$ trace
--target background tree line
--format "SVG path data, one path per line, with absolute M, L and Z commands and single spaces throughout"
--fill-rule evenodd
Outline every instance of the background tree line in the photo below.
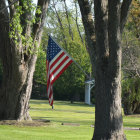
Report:
M 33 92 L 35 92 L 39 90 L 43 90 L 43 94 L 41 93 L 44 97 L 46 94 L 46 50 L 48 42 L 48 34 L 52 35 L 55 40 L 63 47 L 70 55 L 83 69 L 87 74 L 91 73 L 91 66 L 89 57 L 86 46 L 84 30 L 81 19 L 80 14 L 80 12 L 78 8 L 78 3 L 75 1 L 71 2 L 72 8 L 68 8 L 69 5 L 64 1 L 53 1 L 50 3 L 50 7 L 48 11 L 48 18 L 46 19 L 47 23 L 45 29 L 44 27 L 44 31 L 42 39 L 41 48 L 40 48 L 34 76 L 34 83 L 35 83 L 40 87 L 36 88 L 33 88 Z M 68 68 L 60 77 L 54 84 L 53 88 L 54 90 L 54 99 L 63 100 L 69 100 L 74 101 L 72 100 L 83 101 L 84 99 L 84 90 L 85 74 L 77 67 L 75 63 L 72 63 Z M 44 83 L 44 86 L 39 85 L 39 83 Z M 35 94 L 38 95 L 38 93 Z
M 91 64 L 89 59 L 88 50 L 86 42 L 85 33 L 78 4 L 76 1 L 74 1 L 67 5 L 66 1 L 52 1 L 49 11 L 47 20 L 47 24 L 44 30 L 41 46 L 39 52 L 39 56 L 37 61 L 35 74 L 34 77 L 34 84 L 32 97 L 36 98 L 47 98 L 46 91 L 46 51 L 48 38 L 48 34 L 51 34 L 62 47 L 66 49 L 69 54 L 76 60 L 87 73 L 91 73 Z M 123 75 L 122 82 L 122 100 L 125 114 L 140 113 L 140 81 L 139 83 L 140 75 L 140 55 L 139 57 L 140 51 L 140 28 L 139 30 L 140 25 L 140 21 L 138 17 L 140 16 L 140 9 L 139 11 L 140 4 L 138 0 L 133 0 L 131 8 L 130 13 L 128 17 L 128 20 L 125 27 L 122 40 L 122 50 L 123 48 L 122 57 L 123 55 L 122 62 L 122 71 Z M 84 101 L 84 87 L 85 75 L 79 70 L 75 64 L 72 64 L 61 76 L 54 85 L 54 98 L 60 100 L 71 100 L 75 99 L 79 100 Z M 72 8 L 68 8 L 70 4 Z M 56 5 L 62 5 L 60 7 Z M 94 99 L 90 99 L 94 102 Z M 93 98 L 93 94 L 92 97 Z
M 123 51 L 122 56 L 123 56 L 122 61 L 122 71 L 123 75 L 122 80 L 122 99 L 124 107 L 124 113 L 127 114 L 140 113 L 140 17 L 140 1 L 136 0 L 132 0 L 132 4 L 126 25 L 124 30 L 122 43 L 123 49 L 122 47 Z

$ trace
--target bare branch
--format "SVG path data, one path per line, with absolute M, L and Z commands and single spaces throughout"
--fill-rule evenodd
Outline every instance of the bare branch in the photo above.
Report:
M 5 33 L 3 32 L 8 32 L 9 30 L 9 23 L 8 25 L 9 21 L 9 17 L 8 10 L 7 9 L 3 9 L 2 7 L 7 7 L 6 6 L 5 0 L 1 0 L 0 5 L 0 9 L 2 8 L 1 12 L 0 13 L 0 35 L 3 33 L 1 32 Z M 7 23 L 7 21 L 8 21 L 8 22 Z
M 12 2 L 11 2 L 8 0 L 10 3 L 9 5 L 4 7 L 4 8 L 0 10 L 0 14 L 2 12 L 9 7 L 16 3 L 18 0 L 16 0 Z
M 24 12 L 20 17 L 21 23 L 23 30 L 22 34 L 26 36 L 27 34 L 27 37 L 30 36 L 31 32 L 31 23 L 32 15 L 31 17 L 32 11 L 33 10 L 28 10 L 31 9 L 31 5 L 29 4 L 28 3 L 29 8 L 30 9 L 25 8 L 24 3 L 24 1 L 19 1 L 19 5 L 22 7 L 22 11 L 24 11 Z M 27 3 L 29 2 L 28 0 Z
M 38 45 L 40 44 L 42 32 L 43 27 L 45 22 L 46 14 L 48 7 L 48 3 L 49 5 L 50 0 L 39 0 L 38 3 L 38 7 L 42 8 L 41 9 L 41 13 L 36 13 L 36 16 L 35 14 L 37 21 L 36 19 L 36 23 L 33 25 L 33 29 L 34 41 L 38 40 L 37 41 L 39 42 Z M 38 20 L 39 19 L 41 20 Z
M 74 4 L 75 2 L 76 13 L 76 17 L 75 21 L 76 19 L 76 24 L 79 35 L 83 44 L 84 47 L 84 43 L 83 38 L 80 31 L 78 21 L 78 15 L 77 2 L 75 0 Z
M 120 30 L 122 33 L 123 31 L 123 29 L 126 22 L 128 13 L 132 0 L 123 0 L 121 7 L 121 11 L 120 20 L 120 27 L 121 25 Z
M 135 59 L 131 51 L 130 50 L 128 40 L 126 36 L 126 34 L 124 34 L 126 46 L 127 46 L 126 50 L 127 52 L 126 57 L 130 58 L 129 59 L 130 64 L 131 62 L 131 69 L 129 68 L 127 69 L 126 67 L 125 70 L 127 70 L 128 72 L 131 71 L 129 72 L 133 71 L 133 73 L 136 73 L 134 74 L 140 78 L 140 72 Z
M 62 0 L 64 1 L 65 9 L 66 17 L 68 22 L 69 28 L 69 34 L 71 37 L 73 41 L 73 34 L 70 22 L 68 13 L 68 9 L 66 4 L 66 0 Z
M 130 13 L 131 16 L 133 20 L 135 32 L 136 32 L 136 39 L 137 37 L 140 41 L 140 21 L 138 25 L 137 26 L 137 22 L 136 19 L 132 13 Z
M 95 44 L 96 44 L 95 35 L 95 30 L 93 16 L 91 10 L 91 6 L 88 0 L 78 0 L 78 2 L 79 4 L 82 17 L 82 19 L 85 31 L 86 36 L 87 44 L 88 51 L 92 65 L 93 66 L 95 66 L 96 53 L 96 49 Z M 95 68 L 93 68 L 93 73 L 95 73 Z
M 62 35 L 64 40 L 65 46 L 66 51 L 67 49 L 67 44 L 66 37 L 64 33 L 64 28 L 61 20 L 55 5 L 56 5 L 54 2 L 54 0 L 53 1 L 53 7 L 54 7 L 57 19 L 60 26 L 61 32 L 62 30 Z

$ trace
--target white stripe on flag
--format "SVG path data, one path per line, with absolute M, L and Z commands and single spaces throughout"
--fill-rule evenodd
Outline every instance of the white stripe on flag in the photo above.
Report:
M 70 58 L 66 60 L 64 64 L 63 62 L 63 64 L 54 74 L 50 79 L 51 83 L 52 81 L 59 73 L 66 65 L 66 64 L 70 62 L 68 61 L 71 61 L 71 58 Z
M 47 85 L 49 86 L 47 92 L 49 97 L 50 94 L 51 86 L 51 85 L 52 84 Z
M 62 50 L 50 61 L 50 65 L 52 65 L 52 63 L 64 52 Z
M 67 55 L 65 54 L 55 65 L 51 68 L 50 73 L 52 73 L 57 66 L 64 60 Z

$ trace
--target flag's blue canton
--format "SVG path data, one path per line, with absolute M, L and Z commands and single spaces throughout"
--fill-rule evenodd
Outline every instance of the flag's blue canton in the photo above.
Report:
M 61 51 L 61 49 L 51 38 L 50 36 L 49 38 L 47 52 L 47 60 L 50 61 Z

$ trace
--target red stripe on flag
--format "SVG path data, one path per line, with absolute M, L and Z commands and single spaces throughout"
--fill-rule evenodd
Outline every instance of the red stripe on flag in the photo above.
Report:
M 50 103 L 49 104 L 52 106 L 53 104 L 53 100 L 48 102 Z
M 53 93 L 52 90 L 52 85 L 57 79 L 64 71 L 73 61 L 71 59 L 64 67 L 55 77 L 52 81 L 51 83 L 50 80 L 51 77 L 50 74 L 47 82 L 47 93 L 48 91 L 49 86 L 50 88 L 50 92 L 48 94 L 49 99 L 50 99 Z
M 53 93 L 52 89 L 52 85 L 51 84 L 50 91 L 50 92 L 48 96 L 49 96 L 50 99 Z
M 56 77 L 55 75 L 55 77 L 51 82 L 52 85 L 58 78 L 65 70 L 73 61 L 71 59 L 65 66 L 57 75 Z
M 50 80 L 51 78 L 60 67 L 64 64 L 67 59 L 69 59 L 69 57 L 67 55 L 61 62 L 54 70 L 50 75 Z
M 65 53 L 63 51 L 61 55 L 60 53 L 60 56 L 51 64 L 50 68 L 51 70 L 53 66 L 63 57 Z
M 53 84 L 64 71 L 69 65 L 73 62 L 71 58 L 69 58 L 69 56 L 50 38 L 52 37 L 49 37 L 47 52 L 47 59 L 46 63 L 47 69 L 47 92 L 49 100 L 49 103 L 52 107 L 53 103 Z

